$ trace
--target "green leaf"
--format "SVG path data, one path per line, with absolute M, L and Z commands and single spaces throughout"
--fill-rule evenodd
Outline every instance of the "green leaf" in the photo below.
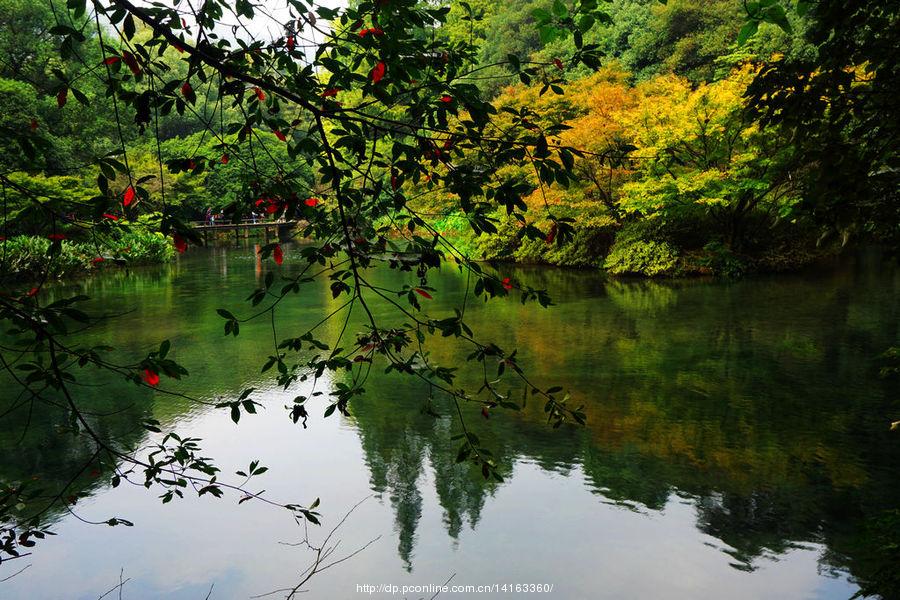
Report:
M 550 14 L 547 10 L 540 8 L 532 10 L 531 15 L 539 25 L 542 24 L 547 23 L 552 19 Z
M 552 7 L 553 15 L 560 19 L 565 19 L 568 15 L 568 9 L 564 3 L 560 0 L 554 0 Z
M 581 32 L 585 33 L 590 30 L 593 26 L 595 22 L 594 16 L 589 15 L 584 15 L 579 19 L 578 23 L 578 27 Z
M 746 22 L 739 32 L 737 39 L 737 44 L 741 46 L 751 37 L 757 32 L 758 28 L 759 22 L 755 20 L 751 20 Z

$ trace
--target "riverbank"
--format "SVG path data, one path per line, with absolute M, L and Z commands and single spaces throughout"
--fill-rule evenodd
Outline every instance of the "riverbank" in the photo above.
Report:
M 794 272 L 840 254 L 845 248 L 835 241 L 820 242 L 820 233 L 810 228 L 765 229 L 750 237 L 737 249 L 723 240 L 710 237 L 702 222 L 633 221 L 622 225 L 608 219 L 589 219 L 575 222 L 573 238 L 561 244 L 556 239 L 532 240 L 524 238 L 519 223 L 509 220 L 499 223 L 497 234 L 475 236 L 463 215 L 452 215 L 433 222 L 435 229 L 442 233 L 458 252 L 472 259 L 531 265 L 545 265 L 572 268 L 599 269 L 615 276 L 663 277 L 670 278 L 704 276 L 737 278 L 750 274 Z
M 14 281 L 38 281 L 48 279 L 68 279 L 111 268 L 166 263 L 172 261 L 176 253 L 170 241 L 158 233 L 130 231 L 116 237 L 96 236 L 91 240 L 77 241 L 64 238 L 52 240 L 42 237 L 21 235 L 2 240 L 0 244 L 0 274 Z

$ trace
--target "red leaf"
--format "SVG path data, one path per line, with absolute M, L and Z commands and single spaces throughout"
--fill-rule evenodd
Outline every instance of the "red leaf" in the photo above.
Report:
M 185 252 L 187 248 L 187 242 L 182 236 L 178 234 L 173 234 L 173 241 L 175 249 L 181 254 Z
M 386 70 L 386 66 L 383 61 L 379 61 L 372 70 L 370 74 L 373 83 L 377 83 L 384 77 Z
M 128 52 L 123 52 L 122 59 L 130 69 L 134 76 L 138 76 L 141 72 L 141 69 L 134 55 Z
M 47 235 L 47 238 L 53 241 L 60 241 L 64 239 L 66 239 L 66 235 L 61 233 L 55 233 Z
M 182 53 L 184 52 L 184 50 L 181 46 L 177 45 L 173 45 L 173 47 L 177 52 Z
M 193 170 L 196 168 L 196 164 L 193 160 L 189 160 L 188 163 L 188 170 Z
M 486 419 L 489 419 L 489 413 L 487 407 L 482 407 L 481 411 L 481 415 Z
M 277 265 L 282 265 L 284 258 L 282 249 L 280 245 L 276 245 L 273 251 L 273 259 Z
M 32 297 L 36 295 L 39 291 L 40 287 L 33 287 L 27 292 L 27 296 Z
M 32 118 L 30 122 L 30 127 L 31 131 L 36 131 L 39 125 L 37 120 L 33 118 Z
M 122 59 L 118 56 L 113 55 L 107 58 L 103 61 L 105 65 L 112 65 L 120 61 Z
M 274 130 L 273 132 L 276 137 L 281 141 L 286 141 L 286 137 L 284 133 L 279 130 Z
M 267 200 L 263 198 L 259 198 L 255 203 L 255 206 L 258 207 L 267 202 Z
M 227 154 L 223 154 L 220 159 L 220 163 L 223 164 L 228 164 L 229 160 L 229 155 Z
M 103 217 L 114 221 L 117 221 L 119 217 L 116 215 L 109 213 L 105 213 L 104 212 Z
M 340 90 L 338 89 L 340 88 L 330 88 L 326 90 L 322 93 L 322 97 L 335 97 Z
M 193 92 L 191 84 L 187 81 L 185 81 L 181 87 L 181 91 L 184 96 L 186 97 L 192 94 Z
M 419 288 L 414 288 L 414 291 L 421 296 L 425 298 L 430 300 L 434 298 L 426 291 Z
M 105 261 L 106 260 L 102 257 L 98 256 L 99 257 L 96 257 L 90 261 L 94 264 L 97 264 Z
M 127 207 L 132 204 L 135 197 L 135 191 L 133 187 L 129 186 L 125 191 L 123 197 L 123 206 Z
M 319 199 L 310 197 L 312 198 L 307 198 L 305 201 L 306 206 L 313 207 L 317 206 L 320 202 Z
M 399 180 L 397 176 L 396 171 L 392 171 L 390 179 L 390 182 L 392 190 L 396 190 L 399 186 Z
M 153 371 L 149 369 L 144 369 L 142 377 L 143 381 L 149 385 L 154 387 L 158 385 L 160 378 L 158 374 Z
M 269 203 L 266 208 L 266 213 L 269 214 L 273 214 L 279 211 L 280 207 L 278 203 L 274 201 L 270 200 Z
M 555 239 L 557 232 L 557 224 L 553 223 L 545 237 L 545 242 L 550 245 Z
M 501 282 L 504 289 L 508 291 L 512 289 L 513 286 L 509 277 L 505 277 Z
M 66 104 L 67 100 L 68 88 L 62 88 L 57 95 L 57 103 L 59 108 L 61 108 Z
M 265 93 L 262 89 L 258 87 L 254 87 L 254 91 L 259 101 L 261 102 L 265 101 L 266 97 Z
M 564 70 L 564 66 L 561 60 L 557 58 L 554 58 L 553 61 L 554 65 L 560 70 Z
M 443 95 L 440 99 L 440 101 L 444 103 L 448 103 L 452 102 L 453 98 L 451 96 L 447 95 Z
M 286 39 L 286 44 L 289 51 L 293 51 L 295 47 L 295 37 L 292 35 L 288 35 Z

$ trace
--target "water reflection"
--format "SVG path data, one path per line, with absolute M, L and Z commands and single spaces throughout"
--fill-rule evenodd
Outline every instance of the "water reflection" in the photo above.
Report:
M 399 567 L 408 574 L 442 572 L 434 566 L 448 556 L 428 522 L 429 502 L 439 505 L 441 526 L 459 553 L 502 548 L 543 582 L 570 566 L 582 546 L 625 573 L 633 563 L 627 541 L 576 540 L 579 523 L 587 536 L 594 518 L 611 537 L 618 528 L 648 528 L 638 552 L 652 555 L 647 545 L 695 543 L 697 534 L 737 573 L 749 573 L 758 590 L 786 590 L 791 584 L 814 596 L 846 595 L 853 587 L 828 588 L 827 576 L 873 583 L 886 598 L 899 592 L 880 570 L 898 558 L 884 548 L 886 531 L 896 531 L 900 501 L 900 443 L 886 428 L 897 399 L 896 381 L 878 379 L 872 358 L 900 338 L 900 271 L 864 256 L 825 273 L 727 283 L 707 281 L 605 281 L 595 274 L 547 269 L 507 269 L 505 274 L 552 289 L 557 306 L 545 311 L 511 301 L 470 306 L 471 325 L 482 335 L 516 347 L 536 380 L 565 385 L 588 412 L 588 427 L 550 430 L 537 403 L 486 420 L 466 407 L 467 420 L 508 476 L 506 484 L 486 483 L 470 466 L 455 464 L 457 423 L 447 402 L 415 381 L 375 374 L 340 429 L 315 418 L 309 434 L 289 425 L 280 409 L 286 400 L 273 390 L 262 425 L 264 440 L 227 433 L 226 452 L 244 457 L 269 446 L 284 470 L 272 467 L 277 487 L 296 488 L 298 471 L 305 489 L 336 488 L 331 500 L 348 494 L 359 474 L 390 508 Z M 259 379 L 257 357 L 266 355 L 271 340 L 265 327 L 243 329 L 239 342 L 223 341 L 216 307 L 238 305 L 267 267 L 246 256 L 215 251 L 167 268 L 74 283 L 109 311 L 128 313 L 94 336 L 135 354 L 167 337 L 191 373 L 183 391 L 209 398 L 232 395 Z M 63 486 L 90 448 L 59 432 L 67 426 L 49 411 L 28 416 L 19 412 L 0 424 L 0 481 L 16 481 L 35 475 L 51 486 Z M 139 440 L 138 422 L 149 414 L 170 426 L 185 426 L 186 418 L 218 435 L 209 415 L 182 401 L 103 386 L 82 389 L 81 401 L 93 411 L 114 414 L 101 420 L 108 439 Z M 290 328 L 301 332 L 334 304 L 326 288 L 306 292 L 281 316 Z M 641 585 L 601 570 L 583 575 L 582 591 L 607 583 L 607 594 L 641 596 Z M 449 271 L 441 276 L 432 314 L 447 310 L 464 295 L 464 279 Z M 574 524 L 576 533 L 551 532 L 539 541 L 547 555 L 540 562 L 524 555 L 536 550 L 529 532 L 542 522 Z M 310 451 L 334 457 L 360 453 L 366 469 L 345 460 L 343 471 L 309 469 Z M 766 569 L 773 559 L 793 565 L 811 552 L 817 563 L 784 582 Z M 702 596 L 716 586 L 728 590 L 733 576 L 704 562 Z M 357 574 L 392 573 L 381 557 L 360 559 Z M 435 358 L 453 362 L 459 347 L 449 340 L 432 348 Z M 105 496 L 96 479 L 82 476 L 73 486 Z M 249 570 L 240 574 L 260 592 L 273 587 Z M 303 458 L 280 456 L 278 448 L 303 443 Z M 674 577 L 700 578 L 699 561 Z M 673 518 L 696 530 L 666 530 Z M 391 285 L 393 274 L 372 275 Z M 508 574 L 481 569 L 497 580 Z

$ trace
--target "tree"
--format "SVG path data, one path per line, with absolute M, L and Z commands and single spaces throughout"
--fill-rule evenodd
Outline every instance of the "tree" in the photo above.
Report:
M 748 4 L 748 16 L 740 38 L 752 37 L 763 23 L 772 23 L 790 32 L 792 14 L 802 15 L 809 24 L 804 33 L 807 43 L 815 48 L 814 55 L 784 56 L 763 68 L 747 91 L 752 117 L 764 125 L 775 123 L 794 133 L 797 147 L 796 162 L 814 167 L 806 171 L 803 208 L 821 224 L 824 235 L 839 235 L 845 242 L 851 237 L 873 237 L 896 249 L 900 233 L 900 155 L 900 116 L 895 99 L 900 93 L 900 69 L 895 53 L 900 36 L 900 5 L 873 1 L 847 3 L 831 0 L 785 4 L 773 1 Z
M 764 128 L 746 120 L 741 99 L 754 73 L 751 67 L 744 67 L 725 80 L 692 88 L 686 80 L 673 77 L 664 77 L 641 86 L 642 99 L 628 116 L 626 128 L 634 134 L 635 154 L 642 166 L 639 180 L 624 185 L 621 206 L 626 213 L 636 213 L 649 218 L 677 218 L 680 213 L 708 215 L 717 224 L 722 240 L 733 251 L 742 251 L 752 217 L 762 218 L 767 224 L 788 217 L 798 198 L 793 173 L 785 167 L 792 157 L 792 145 L 775 127 Z
M 429 273 L 446 262 L 470 273 L 469 301 L 513 294 L 545 306 L 551 301 L 545 290 L 520 286 L 468 259 L 431 227 L 408 200 L 410 186 L 427 180 L 427 189 L 450 191 L 473 231 L 497 231 L 487 213 L 500 208 L 526 224 L 529 237 L 545 239 L 521 197 L 526 189 L 502 167 L 528 160 L 543 187 L 571 181 L 571 150 L 551 140 L 557 129 L 520 123 L 498 130 L 495 109 L 478 91 L 474 48 L 463 42 L 448 43 L 434 32 L 446 19 L 449 9 L 403 0 L 358 4 L 340 10 L 291 0 L 273 39 L 256 38 L 246 24 L 273 18 L 253 2 L 205 3 L 196 10 L 178 3 L 145 5 L 126 0 L 68 1 L 65 8 L 52 2 L 54 24 L 49 30 L 63 60 L 52 89 L 59 110 L 66 109 L 69 95 L 95 112 L 109 111 L 115 135 L 92 158 L 97 188 L 88 200 L 41 194 L 29 184 L 2 173 L 0 184 L 22 196 L 43 219 L 34 222 L 49 240 L 48 272 L 69 236 L 87 239 L 119 218 L 149 223 L 182 253 L 200 240 L 187 224 L 191 208 L 172 201 L 172 182 L 238 162 L 253 176 L 252 195 L 242 188 L 227 209 L 233 220 L 263 208 L 272 217 L 300 215 L 306 224 L 298 234 L 316 241 L 302 250 L 302 272 L 276 283 L 274 270 L 250 296 L 248 308 L 219 307 L 226 335 L 234 336 L 260 319 L 278 340 L 263 365 L 284 388 L 333 370 L 347 375 L 328 392 L 331 402 L 324 415 L 349 412 L 352 399 L 363 394 L 372 364 L 415 381 L 428 393 L 446 395 L 458 424 L 458 461 L 472 463 L 487 478 L 502 480 L 501 468 L 465 424 L 466 415 L 496 407 L 519 408 L 499 387 L 501 381 L 542 399 L 549 423 L 584 422 L 582 408 L 570 406 L 559 388 L 530 381 L 513 350 L 477 338 L 466 322 L 464 305 L 447 318 L 429 315 L 426 302 L 439 292 L 429 285 Z M 168 339 L 137 360 L 118 357 L 107 348 L 80 344 L 77 331 L 103 318 L 79 310 L 80 296 L 45 303 L 40 284 L 0 297 L 0 318 L 16 339 L 2 350 L 2 368 L 23 390 L 7 411 L 18 411 L 38 403 L 62 411 L 92 448 L 84 467 L 110 473 L 113 486 L 127 479 L 157 489 L 166 503 L 192 487 L 201 495 L 220 496 L 229 491 L 288 510 L 297 519 L 317 523 L 317 501 L 304 504 L 272 500 L 248 490 L 247 481 L 261 472 L 257 463 L 235 483 L 227 483 L 193 437 L 161 432 L 158 421 L 145 419 L 144 428 L 159 434 L 154 452 L 143 456 L 129 440 L 108 441 L 79 407 L 76 377 L 96 370 L 122 378 L 143 389 L 165 389 L 188 372 L 171 358 Z M 316 280 L 325 280 L 339 307 L 323 320 L 348 319 L 353 312 L 365 315 L 366 328 L 329 339 L 316 328 L 283 334 L 276 318 L 279 307 Z M 46 496 L 26 485 L 13 485 L 0 498 L 0 553 L 13 558 L 47 532 L 39 517 L 12 516 L 19 501 L 46 507 L 65 502 L 60 492 Z M 576 38 L 571 64 L 595 63 L 580 38 L 598 10 L 594 0 L 581 0 L 536 19 L 543 38 Z M 437 364 L 424 345 L 430 336 L 455 337 L 469 346 L 481 386 L 473 389 L 456 384 L 458 363 Z M 195 114 L 205 130 L 196 146 L 173 142 L 164 148 L 161 124 L 171 115 Z M 36 166 L 51 147 L 32 128 L 12 127 L 7 134 Z M 525 58 L 505 57 L 506 76 L 553 85 L 556 76 Z M 253 388 L 215 405 L 238 422 L 257 412 Z M 408 281 L 396 290 L 373 285 L 367 270 L 378 266 L 404 272 Z M 560 243 L 572 236 L 570 223 L 547 213 Z M 267 244 L 260 253 L 280 266 L 285 259 L 280 244 Z M 307 413 L 302 395 L 287 411 L 296 424 Z M 142 159 L 130 142 L 135 135 L 149 136 Z M 392 317 L 376 319 L 375 303 L 392 309 Z M 258 167 L 259 153 L 267 155 L 275 171 Z M 237 24 L 225 33 L 226 6 Z M 98 87 L 96 96 L 80 90 L 88 80 Z M 274 138 L 285 151 L 269 152 Z M 5 228 L 18 226 L 7 213 Z M 117 516 L 108 525 L 129 524 Z

